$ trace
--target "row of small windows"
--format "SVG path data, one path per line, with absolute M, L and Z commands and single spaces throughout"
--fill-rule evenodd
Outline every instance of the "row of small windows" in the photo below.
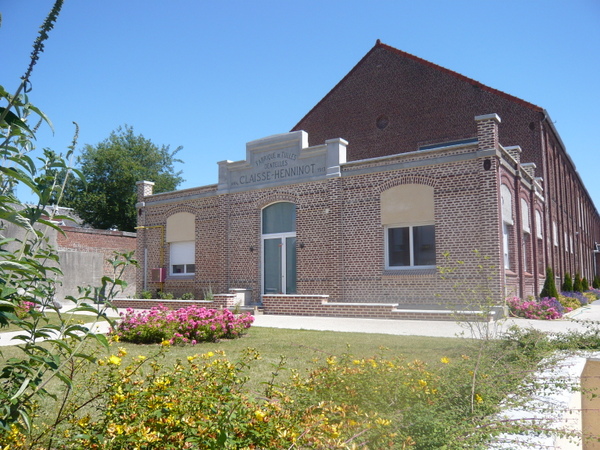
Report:
M 501 189 L 502 227 L 503 254 L 504 268 L 509 270 L 514 263 L 514 259 L 512 255 L 511 245 L 514 226 L 512 211 L 512 195 L 510 189 L 502 183 Z M 531 242 L 532 227 L 531 227 L 529 203 L 524 199 L 520 198 L 521 227 L 523 251 L 522 250 L 523 259 L 522 264 L 525 272 L 530 272 L 533 267 L 532 261 L 529 259 L 532 257 Z M 538 248 L 542 248 L 543 238 L 543 226 L 541 213 L 535 210 L 535 236 L 538 241 Z M 543 261 L 538 261 L 539 270 L 542 270 L 544 265 Z
M 380 197 L 381 213 L 381 223 L 384 229 L 385 261 L 385 268 L 390 270 L 408 268 L 435 267 L 436 259 L 433 188 L 425 185 L 407 184 L 394 187 L 383 192 Z M 194 214 L 183 212 L 170 216 L 167 220 L 166 240 L 170 247 L 170 275 L 178 276 L 195 274 L 195 219 Z M 281 233 L 295 230 L 296 208 L 294 204 L 289 202 L 280 202 L 271 205 L 263 210 L 262 234 Z M 510 269 L 513 262 L 511 247 L 511 242 L 514 225 L 512 210 L 512 195 L 509 188 L 503 184 L 501 188 L 503 247 L 505 269 Z M 528 258 L 532 231 L 528 202 L 524 199 L 520 199 L 522 240 L 524 247 L 524 266 L 526 271 L 532 266 Z M 535 210 L 535 236 L 540 242 L 543 238 L 543 228 L 541 212 Z M 564 233 L 565 251 L 574 252 L 573 238 Z M 558 247 L 558 230 L 556 222 L 552 223 L 552 236 L 553 244 Z

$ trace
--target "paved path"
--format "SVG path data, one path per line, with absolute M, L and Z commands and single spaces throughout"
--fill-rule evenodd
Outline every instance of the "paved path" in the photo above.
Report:
M 354 332 L 443 337 L 469 336 L 468 330 L 461 324 L 450 321 L 392 320 L 347 318 L 268 315 L 256 315 L 253 326 L 289 329 L 326 330 L 341 332 Z M 533 328 L 547 332 L 556 333 L 574 331 L 585 331 L 591 326 L 600 326 L 600 301 L 596 301 L 591 305 L 578 309 L 565 318 L 551 321 L 521 319 L 511 318 L 501 321 L 497 325 L 500 330 L 506 330 L 512 325 L 516 325 L 522 328 Z M 0 334 L 0 346 L 13 345 L 20 343 L 12 339 L 20 332 L 6 332 Z M 96 326 L 96 332 L 108 332 L 108 322 L 99 322 Z M 108 316 L 119 317 L 119 313 L 126 310 L 121 309 L 116 311 L 110 311 Z
M 456 337 L 467 331 L 464 325 L 450 321 L 393 320 L 346 318 L 263 315 L 257 315 L 253 326 L 293 329 L 320 330 L 327 330 L 343 332 L 355 332 L 442 337 Z M 600 300 L 593 304 L 576 310 L 568 317 L 558 320 L 534 320 L 511 318 L 499 321 L 496 325 L 504 330 L 514 325 L 524 328 L 533 328 L 548 332 L 584 331 L 590 326 L 600 326 Z

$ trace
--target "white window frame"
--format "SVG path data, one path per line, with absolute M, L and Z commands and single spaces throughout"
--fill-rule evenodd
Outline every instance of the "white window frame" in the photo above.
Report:
M 536 210 L 535 212 L 536 224 L 536 235 L 537 239 L 543 239 L 543 227 L 542 216 L 540 212 Z
M 428 226 L 434 226 L 434 234 L 435 232 L 435 224 L 432 222 L 418 223 L 407 225 L 408 224 L 388 225 L 384 225 L 385 257 L 385 270 L 404 270 L 427 269 L 437 268 L 435 264 L 431 265 L 415 265 L 414 240 L 414 233 L 413 231 L 415 227 Z M 409 228 L 409 243 L 410 265 L 404 266 L 392 266 L 389 264 L 390 260 L 389 233 L 389 229 L 396 229 L 399 228 Z M 435 237 L 434 239 L 434 247 L 435 245 Z
M 527 273 L 529 273 L 530 269 L 532 268 L 528 263 L 529 249 L 531 241 L 531 235 L 528 231 L 523 231 L 522 240 L 523 238 L 523 244 L 522 242 L 523 250 L 523 271 Z
M 503 222 L 502 232 L 503 238 L 503 253 L 504 269 L 510 269 L 510 255 L 509 244 L 510 230 L 511 224 L 507 222 Z
M 574 252 L 574 244 L 573 235 L 571 234 L 569 235 L 570 245 L 570 253 L 573 254 Z
M 170 242 L 170 257 L 169 272 L 170 276 L 178 277 L 187 276 L 191 276 L 195 274 L 195 241 L 183 241 L 179 242 Z M 175 272 L 173 267 L 183 265 L 183 272 Z

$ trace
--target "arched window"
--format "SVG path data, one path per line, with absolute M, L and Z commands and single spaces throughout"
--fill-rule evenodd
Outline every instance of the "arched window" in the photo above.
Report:
M 169 245 L 169 254 L 170 258 L 169 271 L 169 275 L 178 276 L 193 275 L 195 272 L 195 217 L 193 213 L 181 212 L 172 215 L 167 218 L 166 236 L 166 240 Z
M 503 257 L 505 269 L 510 269 L 511 261 L 510 250 L 510 246 L 512 238 L 512 230 L 514 223 L 512 213 L 512 195 L 510 190 L 506 185 L 502 184 L 500 189 L 501 193 L 502 219 L 503 247 Z
M 381 213 L 381 220 L 385 233 L 385 269 L 435 268 L 436 260 L 434 210 L 434 190 L 431 186 L 416 184 L 406 184 L 391 188 L 381 193 L 380 197 Z
M 295 232 L 296 228 L 296 208 L 293 203 L 285 202 L 278 202 L 270 205 L 263 209 L 262 214 L 262 233 L 267 234 L 289 232 Z
M 520 200 L 520 207 L 522 227 L 523 267 L 524 272 L 531 272 L 532 270 L 531 257 L 530 259 L 531 251 L 531 226 L 529 206 L 528 202 L 522 198 Z
M 538 274 L 543 274 L 545 269 L 544 259 L 543 242 L 543 224 L 541 212 L 537 210 L 535 212 L 535 222 L 537 245 Z

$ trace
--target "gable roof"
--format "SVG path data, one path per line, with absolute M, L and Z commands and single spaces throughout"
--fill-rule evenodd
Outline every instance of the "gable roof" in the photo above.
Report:
M 490 87 L 470 78 L 456 72 L 433 63 L 383 43 L 378 38 L 375 45 L 350 71 L 347 75 L 343 78 L 314 106 L 291 130 L 296 130 L 305 118 L 311 114 L 316 109 L 332 95 L 337 89 L 341 85 L 347 80 L 376 49 L 383 49 L 400 57 L 412 60 L 420 64 L 434 69 L 438 71 L 452 76 L 482 90 L 501 97 L 514 103 L 530 109 L 536 112 L 545 113 L 544 109 L 536 105 L 496 89 Z

